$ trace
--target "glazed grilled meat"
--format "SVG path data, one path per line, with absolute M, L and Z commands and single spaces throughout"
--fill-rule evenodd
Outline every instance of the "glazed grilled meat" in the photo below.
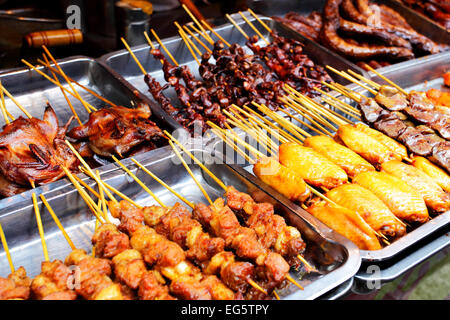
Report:
M 133 109 L 120 106 L 108 108 L 104 108 L 94 112 L 90 113 L 88 122 L 81 126 L 76 127 L 70 130 L 67 135 L 72 138 L 78 141 L 87 141 L 90 148 L 95 154 L 106 157 L 110 157 L 113 155 L 123 156 L 133 148 L 145 142 L 150 142 L 158 140 L 162 135 L 162 131 L 155 123 L 150 120 L 151 112 L 148 106 L 141 104 L 138 108 Z
M 25 269 L 21 267 L 11 274 L 6 278 L 0 278 L 0 300 L 26 300 L 29 298 L 30 294 L 31 279 L 27 277 Z
M 0 134 L 0 174 L 9 181 L 13 183 L 13 185 L 6 184 L 6 189 L 0 189 L 0 193 L 7 196 L 22 189 L 15 185 L 25 186 L 29 186 L 31 180 L 37 184 L 43 184 L 55 181 L 59 179 L 65 175 L 62 166 L 74 170 L 78 165 L 78 160 L 68 147 L 64 142 L 66 131 L 70 121 L 63 127 L 60 127 L 55 113 L 52 107 L 48 105 L 45 110 L 43 120 L 35 118 L 27 119 L 20 117 L 11 123 L 4 126 L 3 130 Z

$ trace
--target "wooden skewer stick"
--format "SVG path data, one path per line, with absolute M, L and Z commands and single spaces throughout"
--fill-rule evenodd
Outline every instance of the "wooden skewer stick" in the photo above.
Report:
M 207 52 L 212 53 L 212 50 L 200 39 L 185 25 L 184 24 L 183 28 L 185 31 L 189 33 L 189 35 L 195 39 Z
M 221 186 L 226 192 L 227 188 L 223 182 L 219 179 L 208 169 L 189 151 L 183 146 L 183 144 L 173 137 L 170 133 L 165 130 L 164 129 L 164 134 L 170 139 L 176 143 L 183 151 L 184 152 L 189 155 L 192 160 L 199 166 L 220 186 Z
M 76 95 L 71 91 L 67 89 L 46 74 L 40 70 L 38 69 L 27 61 L 23 59 L 20 61 L 30 68 L 35 71 L 46 79 L 60 88 L 74 97 L 78 99 Z M 86 101 L 86 104 L 91 110 L 96 111 L 97 109 L 88 103 Z
M 40 235 L 43 252 L 45 261 L 49 261 L 49 256 L 47 247 L 45 239 L 44 231 L 40 213 L 37 201 L 37 199 L 36 195 L 33 191 L 32 196 L 32 198 L 35 215 L 36 220 L 38 228 L 39 235 Z M 34 181 L 31 180 L 30 182 L 32 186 L 33 190 L 35 187 Z
M 14 265 L 12 260 L 8 245 L 6 239 L 1 223 L 0 224 L 0 238 L 6 255 L 9 265 L 12 274 L 13 272 L 14 274 L 15 270 Z
M 170 139 L 169 142 L 169 143 L 176 155 L 180 160 L 187 171 L 195 183 L 201 191 L 210 204 L 212 205 L 213 203 L 206 191 L 199 182 L 185 161 L 182 156 Z
M 112 156 L 112 157 L 119 166 L 129 175 L 149 194 L 157 201 L 159 205 L 165 208 L 166 207 L 167 207 L 148 187 L 134 174 L 124 165 L 114 156 Z
M 100 194 L 96 192 L 96 191 L 80 178 L 78 176 L 74 175 L 73 174 L 73 178 L 80 184 L 85 188 L 87 189 L 97 197 L 97 199 L 100 199 Z
M 274 289 L 273 293 L 277 300 L 281 300 L 279 296 L 275 290 Z
M 192 13 L 186 5 L 182 4 L 183 9 L 186 11 L 196 25 L 200 28 L 201 32 L 205 38 L 205 39 L 209 39 L 210 44 L 213 44 L 214 42 L 212 38 L 208 35 L 206 31 L 203 27 L 202 25 Z
M 309 102 L 309 104 L 313 105 L 320 110 L 321 110 L 326 113 L 326 114 L 330 120 L 334 119 L 335 123 L 346 124 L 352 124 L 353 122 L 343 116 L 335 111 L 328 108 L 306 96 L 302 97 L 307 101 Z M 339 119 L 337 123 L 336 120 Z M 332 118 L 329 117 L 331 116 Z
M 324 91 L 318 88 L 315 89 L 315 90 L 328 97 L 334 101 L 338 103 L 350 112 L 358 116 L 360 115 L 360 111 L 352 106 L 339 99 Z
M 154 179 L 164 187 L 171 192 L 180 199 L 193 209 L 194 209 L 195 205 L 182 196 L 176 191 L 175 190 L 160 179 L 152 172 L 139 162 L 133 158 L 130 159 L 137 165 L 137 166 Z
M 402 88 L 389 79 L 378 72 L 373 68 L 367 64 L 365 64 L 365 67 L 369 70 L 376 74 L 379 77 L 388 83 L 396 88 L 405 95 L 409 94 Z
M 99 214 L 102 211 L 87 193 L 80 185 L 69 170 L 63 166 L 62 168 L 71 182 L 77 190 L 82 198 L 88 206 L 91 211 L 95 216 L 102 224 L 105 223 L 104 220 Z
M 138 204 L 133 200 L 121 192 L 104 181 L 102 181 L 102 184 L 109 190 L 126 201 L 138 208 L 142 209 L 144 207 Z M 91 173 L 89 171 L 82 167 L 80 167 L 80 171 L 87 175 L 87 176 L 92 177 Z M 119 202 L 114 198 L 113 196 L 113 201 L 115 202 Z
M 106 202 L 104 195 L 104 190 L 103 186 L 99 185 L 98 186 L 99 191 L 100 195 L 100 198 L 98 198 L 99 202 L 98 206 L 101 210 L 102 209 L 103 216 L 106 222 L 110 224 L 110 220 L 109 220 L 107 211 Z M 98 179 L 102 179 L 101 178 L 99 170 L 96 170 L 96 175 Z
M 83 85 L 69 76 L 66 77 L 70 80 L 70 81 L 89 93 L 91 94 L 98 99 L 104 102 L 112 107 L 116 107 L 119 106 L 109 100 L 100 95 L 96 92 L 89 88 Z M 45 65 L 45 66 L 53 72 L 54 72 L 61 75 L 59 71 L 50 65 L 48 61 L 47 61 Z M 40 63 L 44 62 L 40 59 L 36 60 Z
M 230 141 L 231 139 L 220 131 L 213 128 L 212 127 L 211 131 L 215 134 L 223 141 L 228 145 L 230 146 L 248 162 L 248 163 L 253 164 L 255 163 L 255 160 L 251 159 L 245 152 L 237 146 L 236 141 L 233 141 L 233 143 Z
M 337 103 L 329 99 L 322 97 L 323 102 L 324 102 L 333 107 L 341 111 L 347 115 L 357 120 L 359 120 L 362 118 L 359 116 L 349 112 L 343 108 Z
M 194 24 L 190 23 L 192 24 L 185 25 L 185 27 L 189 26 L 192 30 L 198 34 L 211 45 L 214 45 L 214 42 L 209 35 L 205 34 L 200 30 L 194 26 Z
M 379 90 L 381 86 L 381 85 L 369 79 L 368 79 L 361 75 L 357 73 L 350 69 L 348 69 L 347 72 L 358 79 L 359 80 L 363 81 L 375 88 L 377 90 Z
M 270 45 L 270 43 L 261 33 L 245 16 L 240 10 L 239 13 L 240 14 L 242 18 L 255 32 L 259 37 L 265 41 L 267 45 Z
M 6 105 L 3 92 L 2 86 L 0 80 L 0 108 L 2 113 L 5 120 L 5 123 L 9 125 L 10 121 L 8 117 L 10 117 L 12 121 L 16 120 L 7 112 Z
M 233 120 L 229 119 L 227 119 L 227 121 L 236 127 L 240 128 L 242 130 L 248 134 L 256 140 L 269 154 L 273 155 L 273 152 L 269 146 L 268 148 L 268 143 L 266 142 L 261 141 L 261 138 L 258 133 L 256 133 L 254 129 L 248 128 L 241 124 Z
M 327 65 L 326 68 L 327 68 L 335 73 L 352 82 L 359 85 L 373 94 L 376 95 L 377 92 L 374 90 L 363 84 L 358 80 L 351 76 L 345 72 L 339 71 L 332 67 Z
M 132 57 L 135 61 L 139 68 L 143 74 L 144 75 L 148 74 L 147 73 L 147 72 L 138 59 L 134 53 L 131 49 L 128 44 L 124 38 L 121 38 L 121 40 L 128 51 Z
M 301 290 L 304 290 L 304 288 L 299 284 L 288 274 L 287 273 L 286 278 L 287 280 L 296 286 Z
M 279 110 L 284 113 L 291 118 L 302 124 L 307 127 L 311 130 L 315 132 L 320 135 L 324 134 L 325 135 L 330 135 L 329 132 L 325 131 L 324 132 L 320 131 L 314 127 L 305 122 L 297 117 L 288 112 L 286 109 L 280 108 Z M 309 133 L 308 136 L 311 136 Z
M 150 30 L 152 34 L 155 38 L 159 44 L 171 59 L 176 66 L 179 66 L 178 62 L 175 59 L 170 52 L 166 47 L 161 41 L 159 37 L 154 30 L 155 29 L 152 29 Z
M 80 119 L 70 100 L 67 95 L 63 89 L 61 89 L 62 85 L 60 88 L 60 89 L 73 114 L 81 127 L 83 124 Z M 50 69 L 51 70 L 51 73 L 55 81 L 61 84 L 58 78 L 53 70 L 51 69 L 50 68 L 50 65 L 46 55 L 44 53 L 43 55 L 45 62 L 45 66 Z
M 45 206 L 49 212 L 53 219 L 56 224 L 61 231 L 64 237 L 71 248 L 73 250 L 77 249 L 76 248 L 75 246 L 62 225 L 59 219 L 54 212 L 52 208 L 48 202 L 43 194 L 41 194 L 40 197 L 42 202 Z
M 234 20 L 229 14 L 224 15 L 227 17 L 227 18 L 236 28 L 248 41 L 250 38 L 245 32 Z
M 360 101 L 359 97 L 357 97 L 346 91 L 336 86 L 337 83 L 332 84 L 322 81 L 321 83 L 331 89 L 339 93 L 344 96 L 353 100 L 357 102 L 361 102 Z
M 221 36 L 210 26 L 203 20 L 201 22 L 203 23 L 205 27 L 207 27 L 210 31 L 211 32 L 226 45 L 229 47 L 231 46 L 230 43 L 229 43 Z
M 186 39 L 189 43 L 192 49 L 194 49 L 201 58 L 202 54 L 202 53 L 195 44 L 192 40 L 187 34 L 185 31 L 177 21 L 174 22 L 174 23 L 177 27 L 180 34 L 180 35 L 183 34 Z M 192 35 L 191 37 L 193 38 Z
M 0 83 L 0 90 L 10 98 L 16 105 L 27 117 L 31 119 L 32 117 L 30 113 L 14 98 L 4 86 Z M 6 108 L 6 105 L 5 106 Z
M 193 50 L 192 48 L 193 46 L 193 43 L 191 48 L 191 45 L 190 40 L 186 35 L 182 29 L 178 29 L 179 33 L 182 39 L 185 43 L 186 46 L 190 52 L 196 62 L 200 65 L 200 62 Z M 197 50 L 199 49 L 195 47 Z M 201 56 L 201 51 L 200 54 Z
M 248 8 L 247 11 L 262 25 L 265 29 L 271 33 L 272 33 L 272 29 L 265 23 L 254 13 L 252 9 Z
M 324 127 L 322 125 L 323 121 L 321 121 L 321 118 L 318 118 L 316 122 L 314 113 L 310 112 L 307 110 L 303 110 L 303 107 L 291 99 L 287 98 L 288 97 L 283 97 L 282 100 L 286 105 L 288 107 L 292 109 L 299 114 L 309 121 L 315 126 L 321 130 L 325 135 L 330 135 L 329 131 Z
M 70 81 L 65 73 L 59 65 L 55 59 L 45 45 L 41 46 L 47 55 L 51 60 L 65 80 L 69 85 L 71 89 L 76 96 L 77 98 L 82 104 L 88 113 L 92 112 L 91 111 L 91 110 L 87 104 L 84 100 L 79 94 L 78 92 L 73 85 L 71 81 Z
M 305 267 L 307 273 L 316 272 L 318 272 L 316 268 L 312 267 L 309 263 L 302 255 L 298 254 L 296 257 L 302 262 Z

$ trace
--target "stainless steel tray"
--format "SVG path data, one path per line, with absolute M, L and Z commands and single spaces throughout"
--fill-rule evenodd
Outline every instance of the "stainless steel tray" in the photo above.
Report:
M 7 71 L 0 74 L 0 80 L 5 87 L 27 110 L 32 116 L 42 119 L 47 100 L 54 109 L 61 125 L 67 122 L 72 113 L 60 89 L 36 72 L 28 69 L 21 68 Z M 67 75 L 78 82 L 118 105 L 129 106 L 145 103 L 149 104 L 146 98 L 139 93 L 134 91 L 128 84 L 114 78 L 104 66 L 93 59 L 81 56 L 62 59 L 58 63 Z M 97 108 L 103 108 L 106 104 L 81 88 L 76 88 L 84 100 Z M 83 124 L 88 118 L 88 114 L 80 102 L 76 99 L 68 95 Z M 24 197 L 28 198 L 28 194 L 5 198 L 0 200 L 0 214 L 4 213 L 6 207 L 13 203 L 18 202 Z M 24 115 L 11 100 L 6 97 L 7 110 L 16 118 Z M 69 181 L 64 179 L 38 188 L 47 191 L 64 187 Z M 153 109 L 152 119 L 162 128 L 172 128 L 163 118 L 159 118 Z M 0 126 L 4 126 L 4 119 L 0 116 Z M 75 126 L 79 124 L 74 120 L 71 126 Z M 61 77 L 60 82 L 66 84 Z M 41 68 L 42 71 L 47 72 Z
M 351 69 L 360 73 L 366 73 L 364 71 L 352 63 L 345 60 L 339 56 L 325 48 L 318 45 L 269 18 L 264 17 L 260 18 L 271 28 L 277 32 L 282 36 L 299 40 L 304 43 L 304 52 L 316 63 L 322 65 L 330 65 L 336 68 L 345 70 Z M 149 92 L 142 73 L 126 49 L 102 56 L 99 60 L 112 70 L 117 77 L 121 77 L 135 88 L 148 97 L 152 101 L 157 104 Z M 180 37 L 174 37 L 161 40 L 180 65 L 187 65 L 196 77 L 200 79 L 198 71 L 198 65 Z M 152 57 L 149 52 L 150 47 L 145 45 L 132 48 L 134 53 L 145 69 L 150 75 L 163 84 L 166 83 L 162 70 L 160 62 Z M 245 45 L 246 39 L 232 24 L 228 23 L 214 29 L 217 33 L 230 43 L 237 43 L 250 50 Z M 239 15 L 232 15 L 239 26 L 249 35 L 254 35 L 254 32 Z M 266 38 L 270 38 L 269 32 L 260 25 L 253 17 L 248 17 Z M 171 88 L 164 92 L 172 101 L 175 105 L 179 104 L 175 91 Z M 348 84 L 347 80 L 330 73 L 335 80 L 343 84 Z M 257 43 L 264 45 L 263 39 Z M 203 49 L 202 47 L 197 45 L 199 49 Z M 211 36 L 216 39 L 214 35 Z
M 207 166 L 228 185 L 232 185 L 243 192 L 258 192 L 275 203 L 278 213 L 284 215 L 291 224 L 299 229 L 307 243 L 307 254 L 322 274 L 305 274 L 298 282 L 306 288 L 302 291 L 293 286 L 278 292 L 283 299 L 313 299 L 321 296 L 352 278 L 360 266 L 360 259 L 358 250 L 354 244 L 326 227 L 309 215 L 299 215 L 283 202 L 259 187 L 257 180 L 250 176 L 248 181 L 237 171 L 242 169 L 216 162 L 223 158 L 219 155 L 213 156 L 208 151 L 192 148 L 188 143 L 187 147 L 206 163 L 214 163 Z M 23 265 L 32 277 L 40 273 L 40 263 L 43 259 L 41 244 L 35 222 L 35 218 L 30 196 L 24 202 L 11 204 L 8 213 L 0 216 L 0 221 L 6 234 L 15 266 Z M 94 220 L 76 191 L 70 186 L 65 186 L 62 190 L 45 192 L 46 197 L 77 247 L 91 251 L 90 239 L 93 233 Z M 203 195 L 195 185 L 183 166 L 174 164 L 177 159 L 169 147 L 163 147 L 135 157 L 139 161 L 190 201 L 197 202 L 205 202 Z M 157 204 L 152 197 L 119 169 L 102 172 L 102 179 L 143 205 Z M 50 259 L 63 259 L 70 252 L 70 248 L 47 212 L 42 208 L 42 216 Z M 173 204 L 179 200 L 141 170 L 137 170 L 129 159 L 122 162 L 133 171 L 167 205 Z M 213 199 L 222 196 L 223 190 L 195 165 L 191 165 L 191 169 L 209 194 Z M 3 250 L 0 254 L 0 276 L 6 276 L 10 271 Z M 293 272 L 292 276 L 298 279 L 299 275 Z
M 445 30 L 445 29 L 419 14 L 396 1 L 392 0 L 370 0 L 375 3 L 387 5 L 402 15 L 411 26 L 415 30 L 436 42 L 450 45 L 450 33 Z M 255 12 L 270 16 L 281 16 L 291 11 L 306 15 L 310 14 L 313 11 L 319 11 L 321 12 L 327 0 L 278 0 L 274 6 L 272 1 L 268 0 L 256 0 L 251 2 L 250 6 Z M 400 64 L 409 62 L 400 62 Z M 384 69 L 383 67 L 378 70 Z

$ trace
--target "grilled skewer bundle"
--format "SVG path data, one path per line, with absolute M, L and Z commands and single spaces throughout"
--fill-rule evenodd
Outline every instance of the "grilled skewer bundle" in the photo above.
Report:
M 291 11 L 283 17 L 273 17 L 274 20 L 279 21 L 289 26 L 306 37 L 319 42 L 333 50 L 355 61 L 364 68 L 364 61 L 374 68 L 386 66 L 392 61 L 405 60 L 426 54 L 433 54 L 448 49 L 444 46 L 437 44 L 414 30 L 399 13 L 387 6 L 375 4 L 365 0 L 330 0 L 325 3 L 322 15 L 316 11 L 307 17 Z

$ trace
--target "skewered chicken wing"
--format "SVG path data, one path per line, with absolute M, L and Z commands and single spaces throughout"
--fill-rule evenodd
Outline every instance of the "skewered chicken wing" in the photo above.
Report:
M 293 170 L 307 182 L 307 183 L 317 187 L 333 188 L 347 182 L 348 178 L 344 170 L 311 148 L 302 146 L 295 143 L 285 143 L 279 146 L 279 155 L 280 163 Z
M 306 210 L 329 227 L 347 238 L 353 242 L 362 250 L 377 250 L 381 249 L 381 245 L 376 237 L 374 232 L 366 222 L 355 212 L 346 208 L 328 203 L 324 201 L 317 201 Z
M 382 164 L 382 170 L 394 176 L 399 178 L 417 191 L 423 198 L 428 207 L 435 212 L 440 213 L 450 210 L 450 196 L 442 190 L 440 186 L 436 184 L 433 180 L 420 170 L 412 166 L 399 161 L 394 160 Z
M 407 148 L 403 145 L 379 131 L 371 128 L 370 127 L 366 125 L 361 123 L 358 123 L 354 126 L 359 130 L 374 138 L 380 142 L 401 158 L 406 158 L 408 157 Z
M 361 156 L 372 164 L 377 166 L 386 161 L 393 160 L 401 160 L 401 157 L 394 153 L 387 147 L 382 143 L 366 133 L 356 128 L 355 126 L 349 124 L 340 126 L 336 134 L 337 137 L 349 148 Z
M 413 157 L 413 166 L 421 170 L 431 178 L 444 190 L 450 194 L 450 176 L 443 170 L 425 158 L 417 156 Z
M 400 179 L 385 172 L 364 172 L 355 177 L 354 182 L 364 187 L 372 192 L 387 205 L 391 212 L 399 218 L 409 222 L 417 222 L 422 223 L 426 221 L 429 217 L 426 205 L 421 195 L 415 190 Z
M 373 166 L 356 153 L 336 142 L 332 138 L 322 135 L 318 136 L 312 136 L 307 138 L 304 142 L 304 146 L 310 147 L 336 164 L 344 170 L 350 178 L 352 178 L 362 172 L 376 170 Z
M 327 192 L 326 195 L 329 199 L 346 208 L 357 212 L 367 223 L 372 229 L 389 237 L 400 237 L 406 233 L 406 228 L 395 216 L 383 202 L 370 191 L 357 184 L 345 184 Z
M 254 164 L 253 171 L 258 178 L 288 198 L 293 201 L 303 202 L 309 197 L 311 193 L 303 179 L 294 171 L 289 169 L 273 158 L 262 158 Z

